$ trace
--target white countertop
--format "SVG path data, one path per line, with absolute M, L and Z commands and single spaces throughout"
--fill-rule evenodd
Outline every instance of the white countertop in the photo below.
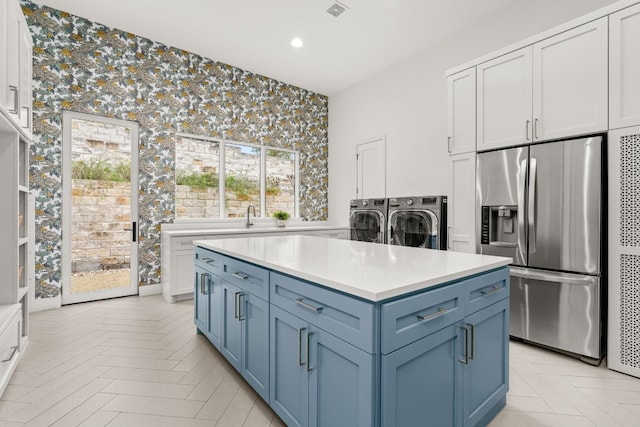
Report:
M 216 240 L 198 240 L 193 244 L 268 268 L 372 301 L 380 301 L 507 265 L 511 262 L 509 258 L 397 246 L 310 236 L 290 235 Z
M 194 235 L 225 235 L 229 234 L 260 233 L 288 232 L 309 231 L 338 230 L 343 230 L 348 229 L 348 227 L 340 226 L 330 226 L 324 225 L 320 226 L 316 225 L 302 226 L 294 225 L 296 226 L 287 226 L 283 228 L 277 227 L 256 227 L 248 228 L 244 227 L 240 228 L 198 228 L 188 229 L 162 230 L 163 234 L 174 237 Z

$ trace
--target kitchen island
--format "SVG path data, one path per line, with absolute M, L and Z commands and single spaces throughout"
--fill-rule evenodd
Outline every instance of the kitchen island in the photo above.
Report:
M 276 236 L 195 241 L 195 324 L 256 391 L 289 426 L 414 426 L 418 425 L 451 426 L 486 425 L 505 404 L 508 381 L 509 288 L 508 258 L 411 248 L 308 236 Z

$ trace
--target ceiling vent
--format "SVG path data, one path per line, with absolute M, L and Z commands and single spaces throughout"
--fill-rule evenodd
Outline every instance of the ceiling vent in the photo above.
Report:
M 336 1 L 336 2 L 332 3 L 330 7 L 327 10 L 328 13 L 335 17 L 339 16 L 349 8 L 345 5 L 341 3 Z

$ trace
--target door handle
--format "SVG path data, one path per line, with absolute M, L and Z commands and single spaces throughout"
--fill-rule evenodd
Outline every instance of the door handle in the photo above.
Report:
M 448 153 L 451 153 L 452 149 L 451 151 L 451 139 L 452 139 L 449 135 L 447 138 Z
M 235 319 L 239 319 L 238 310 L 238 306 L 239 296 L 240 292 L 236 292 L 234 295 L 234 317 Z
M 9 91 L 14 93 L 13 94 L 13 109 L 8 111 L 11 113 L 14 114 L 19 114 L 19 91 L 17 86 L 11 85 L 9 87 Z
M 205 289 L 205 281 L 208 275 L 208 273 L 201 273 L 200 276 L 200 290 L 203 295 L 207 295 L 207 291 Z
M 137 222 L 133 221 L 135 222 L 132 222 L 132 227 L 130 228 L 125 228 L 124 231 L 132 231 L 132 241 L 135 242 L 137 241 Z
M 576 285 L 584 285 L 588 286 L 594 284 L 594 277 L 590 276 L 586 276 L 563 274 L 550 274 L 528 269 L 524 269 L 515 267 L 510 267 L 510 276 L 527 279 L 556 283 L 564 283 Z
M 538 139 L 538 118 L 535 118 L 534 121 L 533 131 L 533 135 L 534 139 Z
M 450 234 L 452 228 L 453 227 L 449 226 L 447 228 L 447 249 L 451 250 L 451 239 Z
M 501 289 L 502 289 L 501 287 L 496 285 L 497 286 L 493 286 L 490 290 L 481 290 L 480 293 L 484 296 L 492 294 L 499 291 Z
M 314 369 L 310 367 L 310 339 L 313 334 L 314 333 L 308 332 L 306 338 L 306 372 L 310 372 Z
M 475 326 L 472 324 L 467 324 L 467 326 L 469 326 L 471 330 L 471 342 L 469 360 L 473 360 L 475 356 Z
M 12 349 L 12 351 L 9 357 L 8 358 L 1 361 L 3 363 L 11 361 L 15 355 L 19 348 L 19 346 L 13 346 Z
M 529 132 L 530 120 L 526 120 L 525 130 L 526 140 L 526 141 L 530 141 L 529 134 Z
M 518 173 L 517 202 L 518 212 L 517 216 L 518 228 L 517 245 L 520 256 L 523 261 L 526 261 L 525 257 L 524 242 L 526 241 L 525 232 L 525 188 L 528 165 L 528 160 L 525 159 L 521 161 Z
M 537 161 L 534 157 L 530 159 L 529 182 L 529 191 L 528 210 L 529 244 L 529 253 L 536 253 L 536 224 L 535 220 L 536 204 L 535 206 L 536 198 L 537 165 Z
M 302 359 L 301 351 L 302 343 L 302 332 L 306 330 L 306 328 L 300 328 L 297 330 L 298 336 L 297 344 L 298 352 L 298 365 L 302 367 L 305 363 Z
M 243 317 L 243 302 L 244 304 L 243 298 L 245 295 L 245 293 L 244 292 L 240 292 L 238 298 L 238 320 L 240 321 L 244 321 L 245 319 L 245 317 Z
M 249 276 L 241 272 L 235 272 L 231 275 L 241 280 L 246 281 L 249 277 Z
M 469 331 L 466 326 L 459 326 L 464 332 L 464 347 L 465 345 L 464 358 L 462 359 L 457 359 L 462 363 L 468 365 L 469 363 L 469 356 L 468 352 L 469 346 Z
M 314 312 L 318 313 L 322 311 L 323 307 L 316 307 L 304 302 L 302 298 L 297 298 L 298 299 L 295 299 L 296 304 L 297 304 Z

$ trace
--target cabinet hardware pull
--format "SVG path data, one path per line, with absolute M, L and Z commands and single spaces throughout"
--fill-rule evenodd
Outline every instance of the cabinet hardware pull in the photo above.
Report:
M 300 305 L 308 309 L 317 313 L 321 312 L 323 308 L 324 307 L 316 307 L 311 305 L 304 302 L 302 298 L 298 298 L 296 299 L 295 300 L 296 304 Z
M 448 153 L 451 153 L 451 137 L 449 136 L 447 137 Z
M 206 263 L 209 264 L 213 262 L 214 260 L 210 258 L 206 257 L 202 257 L 201 260 Z
M 19 114 L 19 100 L 18 93 L 19 95 L 18 87 L 16 86 L 10 85 L 9 88 L 10 91 L 13 92 L 13 109 L 9 111 L 10 113 L 15 114 Z
M 238 297 L 240 293 L 241 292 L 236 292 L 234 295 L 234 318 L 237 319 L 239 318 L 238 313 L 238 303 L 239 299 Z
M 471 344 L 470 351 L 469 360 L 473 360 L 475 356 L 475 326 L 472 324 L 467 324 L 471 329 Z
M 11 361 L 15 355 L 19 347 L 20 346 L 13 346 L 12 348 L 12 352 L 10 356 L 6 359 L 1 361 L 3 362 L 2 363 Z
M 26 110 L 26 125 L 22 127 L 28 130 L 31 126 L 31 120 L 30 107 L 22 107 L 22 110 Z
M 448 311 L 447 309 L 439 306 L 437 311 L 427 315 L 417 315 L 418 319 L 423 321 L 425 320 L 429 320 L 440 316 Z
M 469 357 L 468 353 L 469 343 L 469 333 L 468 329 L 464 326 L 460 326 L 460 328 L 464 330 L 465 342 L 465 350 L 464 359 L 458 359 L 461 363 L 469 365 Z
M 529 135 L 529 130 L 530 120 L 526 120 L 525 133 L 526 131 L 526 140 L 528 141 L 530 140 Z
M 208 293 L 206 289 L 205 291 L 205 281 L 208 275 L 210 274 L 206 273 L 201 273 L 200 276 L 201 292 L 204 296 L 205 295 Z
M 235 272 L 231 274 L 233 276 L 244 281 L 246 281 L 249 277 L 249 276 L 241 272 Z
M 245 319 L 245 317 L 243 315 L 243 299 L 242 299 L 245 295 L 245 293 L 244 292 L 240 292 L 238 298 L 238 320 L 240 321 L 244 321 Z
M 451 241 L 450 232 L 452 227 L 450 226 L 448 227 L 447 228 L 447 249 L 451 249 Z
M 299 328 L 298 331 L 298 362 L 299 366 L 303 366 L 305 363 L 302 359 L 301 351 L 302 343 L 301 344 L 302 338 L 302 332 L 306 330 L 306 328 Z
M 534 119 L 533 134 L 534 139 L 538 139 L 538 118 Z
M 306 338 L 306 372 L 310 372 L 314 369 L 310 367 L 310 337 L 314 334 L 310 332 L 308 332 Z
M 500 290 L 501 288 L 500 286 L 494 285 L 490 290 L 486 290 L 486 289 L 481 291 L 481 294 L 486 295 L 484 296 L 492 294 Z

